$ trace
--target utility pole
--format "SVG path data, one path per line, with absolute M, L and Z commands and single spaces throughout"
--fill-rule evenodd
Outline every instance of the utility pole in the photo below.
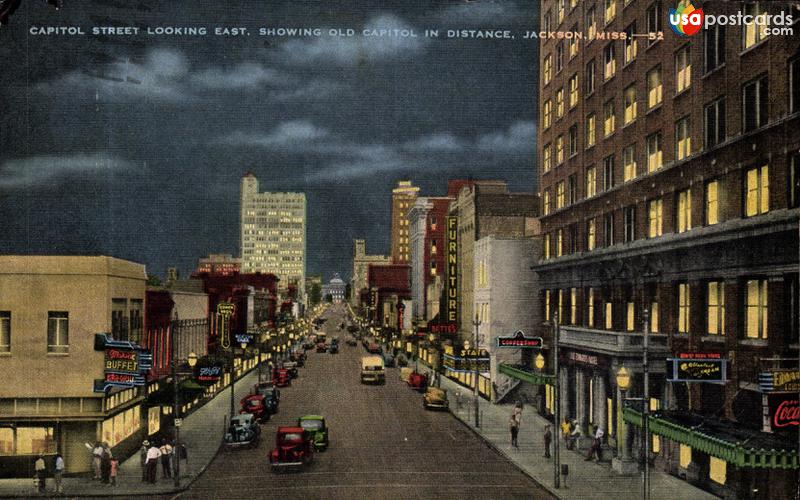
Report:
M 476 429 L 480 426 L 479 417 L 479 395 L 478 382 L 479 370 L 477 358 L 479 337 L 479 326 L 482 324 L 480 320 L 477 311 L 473 323 L 475 327 L 474 334 L 474 344 L 473 348 L 476 355 L 473 359 L 474 367 L 474 394 L 473 398 L 474 408 L 474 420 Z
M 180 442 L 180 409 L 178 392 L 179 388 L 178 384 L 177 363 L 178 360 L 175 340 L 176 338 L 175 331 L 179 324 L 178 313 L 175 311 L 173 320 L 170 326 L 170 341 L 171 359 L 170 368 L 173 386 L 173 417 L 174 421 L 175 437 L 175 445 L 173 448 L 173 454 L 178 453 Z M 179 458 L 175 462 L 175 466 L 174 483 L 176 487 L 180 487 L 180 457 L 176 456 Z
M 553 313 L 554 333 L 553 339 L 554 371 L 554 430 L 553 435 L 554 455 L 554 488 L 560 488 L 560 446 L 559 442 L 560 408 L 560 403 L 559 364 L 559 351 L 558 353 L 560 327 L 559 326 L 559 319 L 558 310 Z
M 649 410 L 650 406 L 649 389 L 649 362 L 648 358 L 649 340 L 649 311 L 646 307 L 643 311 L 644 330 L 643 339 L 643 414 L 642 425 L 644 436 L 644 461 L 643 484 L 643 500 L 649 500 L 650 496 L 650 482 L 649 459 L 650 450 L 649 421 Z

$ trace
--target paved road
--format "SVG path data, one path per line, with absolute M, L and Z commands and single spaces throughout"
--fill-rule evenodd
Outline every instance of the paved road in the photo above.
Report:
M 307 363 L 291 386 L 283 390 L 280 411 L 262 429 L 262 441 L 257 449 L 222 452 L 189 490 L 181 495 L 181 499 L 221 499 L 278 498 L 283 499 L 401 499 L 513 499 L 552 498 L 552 496 L 490 448 L 447 412 L 426 412 L 422 407 L 420 394 L 409 389 L 399 378 L 397 369 L 388 369 L 386 386 L 361 386 L 359 378 L 359 361 L 364 349 L 343 344 L 339 355 L 309 352 Z M 331 442 L 329 450 L 315 455 L 314 462 L 307 470 L 295 473 L 271 473 L 267 458 L 278 425 L 293 425 L 297 417 L 305 414 L 323 414 L 329 420 Z M 324 327 L 329 335 L 345 335 L 335 330 L 345 310 L 340 306 L 326 313 L 330 318 Z

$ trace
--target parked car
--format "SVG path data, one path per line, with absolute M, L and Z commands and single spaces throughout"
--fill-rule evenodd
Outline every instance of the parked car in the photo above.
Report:
M 381 349 L 380 345 L 374 342 L 370 342 L 367 347 L 367 351 L 372 354 L 379 354 L 381 353 Z
M 316 451 L 322 451 L 328 448 L 329 442 L 329 431 L 324 417 L 319 415 L 308 415 L 299 418 L 297 425 L 302 428 L 311 435 L 312 441 L 315 447 Z
M 328 348 L 328 352 L 331 354 L 337 354 L 339 351 L 339 347 L 338 343 L 334 343 L 332 342 Z
M 257 423 L 254 415 L 248 413 L 244 413 L 232 417 L 227 431 L 223 439 L 225 448 L 229 449 L 242 448 L 253 448 L 258 446 L 260 434 L 260 428 Z
M 286 361 L 282 363 L 282 368 L 287 370 L 290 376 L 290 377 L 295 378 L 297 377 L 299 372 L 298 371 L 297 363 L 293 361 Z
M 353 336 L 349 336 L 346 338 L 346 342 L 348 346 L 355 346 L 357 345 L 357 341 L 355 337 Z
M 302 348 L 305 350 L 309 350 L 314 349 L 315 345 L 314 341 L 309 338 L 305 340 L 302 344 Z
M 399 371 L 400 379 L 404 382 L 408 383 L 410 375 L 414 372 L 413 368 L 407 367 L 402 367 Z
M 265 397 L 259 394 L 250 394 L 241 399 L 240 404 L 240 414 L 250 413 L 261 423 L 268 421 L 270 418 L 271 413 L 265 402 Z
M 395 365 L 395 359 L 389 351 L 387 351 L 383 353 L 384 362 L 386 367 L 394 367 Z
M 296 350 L 292 352 L 290 356 L 290 360 L 296 363 L 298 367 L 303 367 L 306 357 L 305 353 L 301 350 Z
M 271 414 L 277 413 L 280 399 L 280 391 L 270 382 L 262 382 L 254 386 L 253 393 L 261 395 L 264 397 L 264 403 Z
M 423 407 L 426 409 L 448 409 L 449 403 L 446 390 L 435 387 L 429 387 L 423 396 Z
M 275 368 L 273 371 L 273 385 L 277 387 L 286 387 L 291 385 L 291 377 L 287 369 L 281 368 Z
M 275 471 L 281 468 L 292 467 L 296 468 L 310 465 L 313 461 L 314 447 L 311 437 L 302 427 L 278 427 L 276 435 L 276 447 L 270 451 L 269 459 L 272 470 Z
M 428 383 L 428 378 L 426 374 L 419 373 L 415 371 L 410 374 L 408 380 L 408 384 L 412 389 L 420 391 L 424 391 L 427 387 Z
M 324 342 L 318 342 L 316 346 L 316 352 L 326 352 L 328 348 L 327 344 Z

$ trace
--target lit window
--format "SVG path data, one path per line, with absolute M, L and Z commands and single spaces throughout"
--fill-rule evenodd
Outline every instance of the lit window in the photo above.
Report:
M 558 89 L 556 93 L 556 114 L 557 118 L 561 118 L 564 114 L 564 89 Z
M 603 189 L 606 191 L 610 189 L 614 186 L 614 154 L 604 158 L 603 171 Z
M 563 135 L 558 135 L 556 139 L 556 149 L 555 153 L 556 157 L 555 159 L 556 165 L 561 164 L 564 160 L 564 140 Z
M 648 238 L 654 238 L 663 235 L 663 201 L 661 198 L 648 202 Z
M 676 93 L 679 93 L 688 88 L 691 83 L 691 62 L 689 45 L 687 45 L 676 52 L 675 58 L 676 76 Z
M 610 23 L 614 19 L 616 12 L 616 0 L 605 0 L 604 17 L 605 24 Z
M 626 147 L 623 151 L 623 181 L 627 182 L 635 178 L 637 174 L 636 172 L 635 149 L 635 145 L 631 145 Z
M 543 211 L 544 215 L 549 215 L 549 214 L 551 210 L 550 203 L 551 205 L 550 198 L 550 194 L 549 190 L 545 190 L 543 194 Z
M 543 158 L 543 172 L 545 173 L 551 171 L 552 159 L 552 149 L 550 143 L 544 146 L 542 154 Z
M 635 331 L 635 310 L 633 302 L 630 301 L 626 303 L 626 331 Z
M 587 115 L 586 126 L 586 137 L 587 147 L 595 146 L 596 140 L 596 117 L 594 113 Z
M 655 301 L 651 302 L 650 317 L 650 328 L 651 332 L 655 333 L 659 333 L 659 303 Z
M 678 286 L 678 326 L 677 324 L 678 333 L 689 333 L 690 305 L 690 296 L 689 285 L 685 283 L 680 283 Z
M 626 38 L 624 42 L 624 63 L 627 64 L 634 60 L 637 54 L 637 48 L 636 27 L 636 23 L 633 23 L 625 29 Z
M 766 165 L 761 167 L 748 170 L 746 176 L 746 198 L 745 215 L 749 217 L 769 212 L 769 167 Z
M 565 204 L 565 184 L 563 180 L 556 183 L 556 209 L 564 208 Z
M 614 132 L 615 128 L 615 116 L 614 101 L 610 100 L 604 104 L 604 135 L 607 136 Z
M 587 250 L 590 251 L 594 250 L 596 247 L 596 219 L 592 218 L 587 223 Z
M 725 307 L 724 286 L 724 282 L 709 282 L 707 285 L 707 333 L 710 335 L 725 335 Z
M 713 225 L 719 223 L 719 196 L 718 192 L 719 184 L 717 180 L 706 183 L 705 200 L 705 219 L 706 225 Z
M 550 244 L 550 240 L 551 236 L 548 234 L 544 236 L 544 248 L 543 252 L 545 261 L 551 257 Z
M 615 75 L 616 71 L 616 67 L 614 51 L 614 47 L 613 43 L 609 43 L 604 50 L 604 79 L 608 80 Z
M 768 35 L 769 25 L 767 16 L 761 16 L 761 14 L 767 14 L 762 2 L 756 2 L 754 3 L 748 3 L 744 4 L 744 12 L 745 16 L 750 16 L 745 19 L 751 19 L 751 23 L 744 23 L 743 28 L 743 43 L 745 49 L 753 46 L 765 39 Z M 760 24 L 756 21 L 763 21 L 763 24 Z
M 661 104 L 663 96 L 663 84 L 661 76 L 661 67 L 659 66 L 649 71 L 646 76 L 647 81 L 648 103 L 648 109 Z
M 596 168 L 592 166 L 587 168 L 586 173 L 586 197 L 588 198 L 597 195 L 597 177 Z
M 555 63 L 555 68 L 556 74 L 560 73 L 563 69 L 564 65 L 564 42 L 560 41 L 556 46 Z
M 677 232 L 682 233 L 691 229 L 691 193 L 688 189 L 678 193 L 677 204 Z
M 605 329 L 610 330 L 613 328 L 612 302 L 606 301 L 604 307 L 604 311 Z
M 550 127 L 552 123 L 552 100 L 549 99 L 544 102 L 543 107 L 543 128 L 546 129 Z
M 557 7 L 557 12 L 556 23 L 559 24 L 563 21 L 565 15 L 566 1 L 567 0 L 558 0 Z
M 637 109 L 636 90 L 635 86 L 632 85 L 625 89 L 624 94 L 624 124 L 626 125 L 630 123 L 636 119 L 637 115 Z
M 564 325 L 563 305 L 564 301 L 564 290 L 559 288 L 558 293 L 558 308 L 557 310 L 559 322 Z
M 568 39 L 569 55 L 570 60 L 571 59 L 577 56 L 578 52 L 578 41 L 577 37 L 573 36 L 572 38 Z M 576 24 L 571 29 L 572 33 L 578 33 L 578 25 Z
M 570 108 L 571 108 L 577 105 L 579 96 L 579 90 L 578 75 L 574 74 L 569 80 L 569 104 Z
M 588 9 L 587 8 L 586 19 L 587 35 L 590 42 L 595 39 L 597 32 L 596 18 L 595 7 L 593 6 Z
M 594 289 L 589 287 L 588 294 L 588 305 L 587 326 L 593 329 L 594 325 L 594 317 L 595 313 L 594 308 L 595 310 Z
M 561 257 L 563 254 L 563 231 L 560 229 L 558 229 L 556 235 L 556 257 Z
M 711 456 L 709 458 L 709 478 L 713 481 L 717 483 L 722 485 L 726 484 L 727 462 L 724 460 Z
M 570 295 L 570 324 L 575 326 L 577 317 L 577 288 L 571 288 Z
M 647 158 L 648 172 L 652 172 L 661 168 L 663 164 L 663 159 L 661 135 L 660 132 L 647 137 Z
M 552 60 L 551 55 L 547 55 L 544 59 L 543 68 L 543 80 L 546 85 L 551 81 L 552 77 Z
M 767 280 L 747 280 L 746 323 L 746 337 L 753 339 L 767 339 L 768 335 L 767 322 L 768 318 L 767 285 Z

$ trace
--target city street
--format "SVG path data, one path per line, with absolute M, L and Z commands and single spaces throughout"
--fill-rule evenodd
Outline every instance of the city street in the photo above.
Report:
M 307 363 L 290 387 L 282 390 L 280 411 L 262 429 L 262 441 L 257 449 L 221 452 L 200 478 L 178 498 L 185 499 L 270 497 L 275 498 L 438 498 L 553 498 L 548 493 L 493 450 L 447 412 L 428 412 L 422 408 L 421 395 L 409 389 L 400 379 L 396 368 L 387 369 L 386 386 L 361 385 L 359 378 L 359 359 L 365 352 L 361 346 L 351 347 L 342 342 L 340 354 L 308 352 Z M 280 425 L 295 425 L 297 417 L 308 414 L 323 414 L 330 428 L 330 446 L 327 451 L 315 454 L 313 464 L 302 472 L 276 474 L 271 471 L 266 455 L 273 446 L 276 428 Z M 344 341 L 345 332 L 336 330 L 345 310 L 342 305 L 325 314 L 329 318 L 324 327 L 329 336 L 337 335 Z

